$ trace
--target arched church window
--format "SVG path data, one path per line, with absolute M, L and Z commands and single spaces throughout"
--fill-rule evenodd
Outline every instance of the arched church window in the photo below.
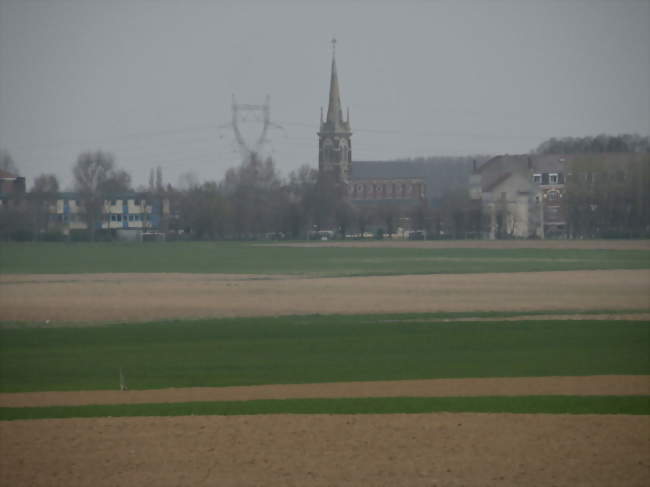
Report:
M 331 140 L 332 139 L 328 139 L 324 141 L 323 146 L 323 158 L 326 160 L 330 160 L 332 159 L 333 151 L 333 144 Z

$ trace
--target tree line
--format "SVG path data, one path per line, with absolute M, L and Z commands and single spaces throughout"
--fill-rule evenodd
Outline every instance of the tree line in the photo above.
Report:
M 350 202 L 346 197 L 346 188 L 338 182 L 319 175 L 317 169 L 304 165 L 283 177 L 272 159 L 252 154 L 237 166 L 229 169 L 221 180 L 200 182 L 194 177 L 186 177 L 181 185 L 163 184 L 162 168 L 151 169 L 148 186 L 137 190 L 148 201 L 169 201 L 171 212 L 162 219 L 160 230 L 172 237 L 197 240 L 282 238 L 293 239 L 319 238 L 325 230 L 329 237 L 393 235 L 399 228 L 416 230 L 414 238 L 479 238 L 485 235 L 486 219 L 479 202 L 469 197 L 468 179 L 474 164 L 470 157 L 402 161 L 404 167 L 427 166 L 424 178 L 439 178 L 437 186 L 431 185 L 427 198 L 399 206 L 386 201 Z M 566 216 L 568 237 L 576 238 L 649 236 L 650 228 L 648 137 L 627 135 L 548 139 L 534 151 L 538 153 L 587 153 L 572 164 L 567 176 L 563 208 Z M 110 231 L 101 230 L 105 201 L 115 195 L 133 192 L 131 177 L 127 171 L 119 168 L 110 153 L 95 151 L 80 154 L 73 168 L 74 191 L 84 210 L 79 214 L 87 226 L 83 239 L 112 238 Z M 62 239 L 62 228 L 50 219 L 50 210 L 60 197 L 59 182 L 54 174 L 41 174 L 35 178 L 30 191 L 0 211 L 0 238 L 21 240 Z M 589 153 L 610 151 L 636 153 L 613 164 L 590 158 Z M 16 174 L 18 169 L 6 151 L 0 151 L 0 169 Z
M 596 136 L 576 137 L 551 138 L 543 142 L 533 151 L 538 154 L 577 154 L 600 153 L 645 153 L 650 152 L 650 137 L 636 134 L 629 134 L 613 135 L 601 134 Z

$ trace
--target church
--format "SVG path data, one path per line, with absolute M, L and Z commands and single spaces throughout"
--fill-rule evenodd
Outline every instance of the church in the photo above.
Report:
M 319 144 L 319 175 L 331 178 L 341 185 L 348 201 L 356 206 L 366 205 L 373 206 L 383 204 L 400 207 L 413 207 L 421 204 L 426 199 L 426 183 L 424 178 L 412 175 L 386 174 L 381 164 L 368 161 L 352 161 L 352 133 L 348 110 L 344 120 L 336 63 L 335 50 L 333 49 L 332 58 L 329 97 L 326 116 L 323 120 L 323 111 L 321 107 L 320 131 L 318 132 Z M 332 40 L 334 49 L 336 41 Z

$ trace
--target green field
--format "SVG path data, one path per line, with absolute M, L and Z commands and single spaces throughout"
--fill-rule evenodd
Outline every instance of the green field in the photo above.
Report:
M 139 244 L 111 243 L 0 243 L 0 272 L 7 274 L 41 273 L 52 274 L 122 272 L 158 273 L 162 272 L 260 274 L 293 274 L 323 276 L 506 272 L 608 269 L 650 269 L 650 251 L 636 250 L 498 249 L 360 248 L 312 247 L 286 247 L 240 243 L 182 242 L 176 243 Z
M 51 418 L 73 418 L 159 416 L 283 414 L 372 414 L 454 412 L 507 413 L 586 414 L 650 414 L 650 397 L 646 396 L 485 396 L 481 397 L 396 397 L 270 400 L 134 404 L 71 406 L 41 407 L 0 408 L 0 420 L 40 419 Z
M 437 378 L 550 376 L 650 373 L 650 323 L 629 321 L 576 321 L 454 322 L 426 321 L 431 315 L 395 316 L 304 316 L 273 318 L 247 318 L 121 325 L 81 328 L 7 328 L 0 330 L 0 392 L 68 390 L 117 389 L 119 368 L 123 367 L 130 390 L 176 387 L 389 380 Z

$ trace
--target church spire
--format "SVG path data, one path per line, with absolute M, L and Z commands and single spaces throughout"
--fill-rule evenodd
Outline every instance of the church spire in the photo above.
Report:
M 326 120 L 325 118 L 324 125 L 330 130 L 336 132 L 349 132 L 349 114 L 347 121 L 344 121 L 342 107 L 340 97 L 340 93 L 336 63 L 336 39 L 332 38 L 332 54 L 331 73 L 329 99 Z
M 319 135 L 319 173 L 325 173 L 334 174 L 339 181 L 348 182 L 351 163 L 351 133 L 348 114 L 347 120 L 344 120 L 341 103 L 335 53 L 336 39 L 332 39 L 332 57 L 330 87 L 327 113 L 324 121 L 321 108 L 321 121 Z
M 335 53 L 336 41 L 335 37 L 332 41 L 332 55 L 331 76 L 330 85 L 329 102 L 326 121 L 335 126 L 343 121 L 342 118 L 342 112 L 340 98 L 340 93 L 337 74 Z

